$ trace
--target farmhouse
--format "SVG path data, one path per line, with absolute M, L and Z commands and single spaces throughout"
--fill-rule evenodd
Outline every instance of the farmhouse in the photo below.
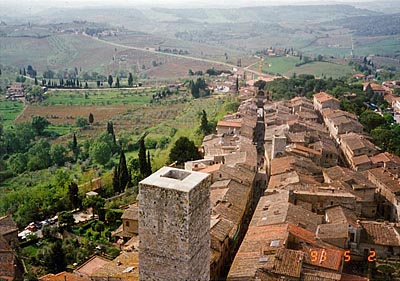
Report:
M 386 89 L 378 84 L 374 83 L 363 83 L 363 91 L 366 92 L 369 85 L 370 85 L 371 89 L 372 89 L 373 93 L 378 95 L 383 96 L 385 95 Z
M 11 86 L 7 89 L 6 98 L 6 99 L 14 101 L 21 100 L 23 100 L 25 97 L 25 91 L 24 84 L 20 82 L 14 82 L 12 86 Z

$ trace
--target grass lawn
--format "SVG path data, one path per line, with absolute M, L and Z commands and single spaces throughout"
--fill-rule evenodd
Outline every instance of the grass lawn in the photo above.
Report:
M 274 74 L 284 74 L 291 70 L 291 69 L 295 68 L 295 64 L 300 62 L 299 58 L 289 56 L 291 57 L 268 57 L 264 62 L 263 68 L 263 72 Z

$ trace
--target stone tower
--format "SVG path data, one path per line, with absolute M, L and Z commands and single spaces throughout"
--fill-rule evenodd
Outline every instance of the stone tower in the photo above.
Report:
M 209 280 L 210 276 L 210 194 L 209 189 L 211 182 L 210 175 L 204 173 L 182 170 L 168 167 L 164 167 L 139 183 L 139 280 L 143 281 L 164 280 Z

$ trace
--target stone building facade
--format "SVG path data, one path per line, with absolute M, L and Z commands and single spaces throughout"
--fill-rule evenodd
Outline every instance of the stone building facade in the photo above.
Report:
M 210 189 L 211 179 L 210 175 L 204 173 L 182 170 L 168 167 L 164 167 L 139 183 L 139 236 L 140 240 L 139 249 L 139 279 L 148 281 L 155 280 L 210 280 Z

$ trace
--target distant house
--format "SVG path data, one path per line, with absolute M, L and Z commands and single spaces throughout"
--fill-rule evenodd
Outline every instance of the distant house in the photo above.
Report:
M 129 205 L 129 206 L 126 210 L 125 208 L 123 215 L 121 216 L 122 222 L 121 226 L 115 231 L 111 234 L 116 237 L 120 237 L 122 239 L 126 242 L 133 237 L 138 235 L 138 208 L 137 203 L 135 204 Z
M 242 120 L 240 119 L 236 119 L 238 120 L 230 121 L 218 121 L 216 129 L 218 134 L 240 134 L 240 130 L 242 126 L 241 122 Z
M 360 223 L 363 229 L 361 233 L 361 237 L 359 249 L 367 256 L 369 255 L 371 249 L 375 250 L 376 256 L 381 258 L 400 254 L 400 235 L 399 228 L 395 224 L 378 222 L 372 221 L 361 221 Z
M 358 134 L 352 133 L 347 134 L 340 135 L 340 146 L 345 157 L 347 161 L 353 170 L 360 171 L 366 170 L 371 168 L 372 163 L 369 157 L 376 155 L 378 152 L 377 148 L 368 140 L 363 136 Z
M 14 82 L 12 86 L 11 86 L 7 89 L 6 98 L 6 99 L 14 101 L 21 100 L 25 98 L 25 91 L 24 84 L 20 82 Z
M 364 129 L 361 123 L 357 122 L 357 116 L 347 112 L 338 109 L 334 110 L 326 109 L 322 111 L 323 120 L 328 129 L 331 136 L 337 141 L 340 135 L 352 132 L 357 133 L 362 133 Z
M 399 180 L 397 174 L 393 174 L 384 168 L 379 168 L 371 169 L 365 172 L 366 176 L 371 182 L 377 186 L 378 210 L 383 215 L 385 219 L 400 222 L 400 185 Z
M 340 107 L 340 101 L 334 97 L 325 92 L 321 92 L 314 95 L 313 104 L 314 102 L 314 109 L 320 111 L 327 108 L 334 109 L 339 109 Z
M 366 92 L 369 84 L 371 88 L 373 92 L 373 93 L 382 96 L 384 96 L 386 92 L 386 89 L 382 86 L 378 84 L 374 83 L 363 83 L 363 91 Z
M 321 238 L 324 241 L 336 246 L 343 248 L 347 248 L 356 249 L 359 243 L 360 239 L 361 231 L 361 227 L 358 222 L 357 217 L 354 211 L 340 206 L 334 206 L 328 207 L 325 211 L 325 220 L 328 224 L 320 225 L 317 231 L 317 237 Z
M 354 74 L 352 77 L 358 80 L 364 80 L 365 79 L 365 75 L 360 73 L 356 73 L 358 74 Z

